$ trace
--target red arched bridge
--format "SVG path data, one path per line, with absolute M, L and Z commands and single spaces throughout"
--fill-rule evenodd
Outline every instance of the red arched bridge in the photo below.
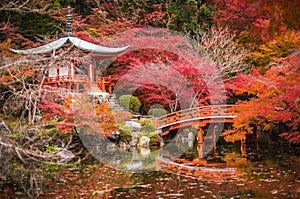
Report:
M 175 130 L 180 128 L 185 127 L 196 125 L 201 128 L 208 124 L 215 123 L 233 123 L 233 119 L 236 117 L 231 109 L 235 105 L 213 105 L 209 106 L 205 106 L 193 108 L 182 110 L 165 115 L 154 119 L 154 121 L 156 128 L 162 131 L 162 135 L 168 134 L 171 130 Z
M 176 112 L 171 113 L 154 119 L 155 127 L 162 132 L 162 136 L 168 135 L 171 131 L 186 127 L 193 126 L 197 126 L 197 136 L 199 152 L 199 158 L 203 158 L 203 151 L 205 151 L 204 144 L 204 140 L 212 140 L 214 144 L 213 145 L 213 150 L 216 154 L 217 130 L 219 124 L 226 123 L 233 123 L 233 119 L 236 117 L 232 109 L 233 105 L 213 105 L 211 106 L 205 106 L 187 109 Z M 211 131 L 207 134 L 204 133 L 203 128 L 208 125 L 212 125 Z

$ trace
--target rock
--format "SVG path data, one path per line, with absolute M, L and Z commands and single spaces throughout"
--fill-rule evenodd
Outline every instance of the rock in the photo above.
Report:
M 94 133 L 89 133 L 91 134 L 79 134 L 82 141 L 83 141 L 84 145 L 90 147 L 100 145 L 104 145 L 103 141 L 104 143 L 103 139 L 100 138 L 98 134 Z
M 181 138 L 181 142 L 184 143 L 188 142 L 188 138 L 182 137 Z
M 130 146 L 129 144 L 128 146 L 128 144 L 124 142 L 120 142 L 119 145 L 120 148 L 126 150 L 131 147 Z
M 132 132 L 132 138 L 134 139 L 138 139 L 139 137 L 137 133 L 138 132 Z
M 140 141 L 138 145 L 138 146 L 143 147 L 148 147 L 149 146 L 150 138 L 145 136 L 142 136 L 140 139 Z
M 73 158 L 76 156 L 71 152 L 69 150 L 62 148 L 57 149 L 60 151 L 56 154 L 62 158 L 60 159 L 59 163 L 63 164 L 68 162 Z
M 126 121 L 125 123 L 125 127 L 126 126 L 132 127 L 134 130 L 138 130 L 138 131 L 142 129 L 142 127 L 140 123 L 132 121 Z
M 136 162 L 132 164 L 128 164 L 127 167 L 128 170 L 134 170 L 142 168 L 143 165 L 141 161 L 137 161 L 139 162 Z
M 189 132 L 188 134 L 188 138 L 189 142 L 190 140 L 194 140 L 195 136 L 193 132 Z
M 118 149 L 117 148 L 116 144 L 112 143 L 111 143 L 106 146 L 106 150 L 109 152 L 114 152 Z
M 115 140 L 119 140 L 120 138 L 120 133 L 121 132 L 116 131 L 112 132 L 112 138 Z
M 0 165 L 5 165 L 14 157 L 13 154 L 14 150 L 10 147 L 7 147 L 0 145 Z
M 9 128 L 8 128 L 4 121 L 1 121 L 0 124 L 0 132 L 8 134 L 12 133 L 11 132 Z
M 35 136 L 39 134 L 40 134 L 40 130 L 36 128 L 29 128 L 31 129 L 26 129 L 25 134 L 27 138 L 31 139 Z
M 140 149 L 140 153 L 142 156 L 143 157 L 147 158 L 147 160 L 150 156 L 151 151 L 150 151 L 149 147 L 141 147 Z
M 129 145 L 132 147 L 136 147 L 138 143 L 138 139 L 134 138 L 129 142 Z
M 188 147 L 192 148 L 193 146 L 195 136 L 193 132 L 189 132 L 188 135 Z

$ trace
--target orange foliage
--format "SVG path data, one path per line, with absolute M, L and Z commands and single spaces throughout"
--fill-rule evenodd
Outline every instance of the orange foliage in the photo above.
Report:
M 255 69 L 252 75 L 239 75 L 233 85 L 231 85 L 231 89 L 237 94 L 246 94 L 249 96 L 254 96 L 246 101 L 239 101 L 235 110 L 237 117 L 234 122 L 232 131 L 228 131 L 223 134 L 227 140 L 234 140 L 239 138 L 246 133 L 252 133 L 253 129 L 253 125 L 261 125 L 265 131 L 272 131 L 276 126 L 281 125 L 287 130 L 281 136 L 294 143 L 300 142 L 299 130 L 300 118 L 300 56 L 300 51 L 291 55 L 277 63 L 277 66 L 274 66 L 266 72 L 266 74 L 262 75 Z
M 111 136 L 112 132 L 117 131 L 118 131 L 118 127 L 115 121 L 114 116 L 107 102 L 102 103 L 102 104 L 95 108 L 95 112 L 98 117 L 98 120 L 100 124 L 100 126 L 104 132 L 106 136 Z

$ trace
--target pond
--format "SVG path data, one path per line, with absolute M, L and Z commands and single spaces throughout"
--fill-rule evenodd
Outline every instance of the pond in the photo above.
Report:
M 300 157 L 294 149 L 280 146 L 273 146 L 274 143 L 259 143 L 255 153 L 247 151 L 246 157 L 241 152 L 239 143 L 226 143 L 221 140 L 217 146 L 217 154 L 209 153 L 206 159 L 202 160 L 197 157 L 199 148 L 194 144 L 180 157 L 172 157 L 162 149 L 153 148 L 151 154 L 138 150 L 132 150 L 127 162 L 123 160 L 117 164 L 123 169 L 126 165 L 127 171 L 118 170 L 102 163 L 92 157 L 76 166 L 33 164 L 23 164 L 15 157 L 9 155 L 7 149 L 1 149 L 1 167 L 0 198 L 300 198 Z M 128 165 L 133 165 L 140 160 L 140 172 L 129 172 Z M 144 169 L 148 166 L 147 171 Z

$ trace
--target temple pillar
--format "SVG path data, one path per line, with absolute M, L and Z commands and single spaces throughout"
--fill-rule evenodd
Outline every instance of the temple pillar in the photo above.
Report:
M 70 82 L 68 82 L 68 92 L 71 92 L 72 90 L 72 83 Z
M 106 91 L 105 88 L 105 80 L 106 79 L 102 78 L 101 85 L 101 89 L 102 91 Z
M 93 71 L 93 66 L 94 65 L 90 64 L 89 65 L 87 73 L 88 71 L 88 77 L 89 81 L 93 82 L 93 74 L 94 76 Z
M 113 84 L 109 83 L 108 93 L 111 94 L 112 94 L 112 85 Z
M 198 157 L 199 159 L 203 159 L 204 158 L 203 151 L 203 142 L 202 144 L 198 144 L 197 148 L 198 150 Z
M 79 93 L 79 85 L 80 84 L 76 83 L 76 92 Z
M 71 67 L 72 63 L 69 67 L 68 72 L 68 80 L 72 79 L 71 78 L 72 66 Z
M 70 71 L 70 79 L 73 79 L 74 77 L 75 72 L 74 69 L 74 62 L 71 62 L 71 64 L 70 68 L 71 66 Z
M 90 70 L 91 72 L 90 68 L 90 64 L 88 64 L 87 71 L 87 80 L 91 81 L 90 80 L 90 75 L 91 77 Z

